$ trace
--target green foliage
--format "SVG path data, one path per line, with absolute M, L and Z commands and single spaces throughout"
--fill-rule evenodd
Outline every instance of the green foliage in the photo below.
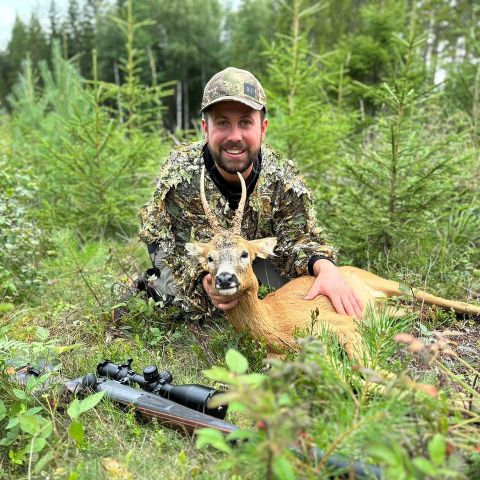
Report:
M 346 68 L 346 75 L 352 82 L 349 100 L 354 105 L 362 104 L 363 110 L 370 114 L 375 113 L 375 106 L 368 90 L 356 86 L 356 82 L 374 87 L 380 85 L 382 81 L 389 77 L 396 68 L 402 48 L 400 44 L 395 40 L 395 35 L 406 31 L 408 23 L 407 12 L 409 8 L 406 1 L 398 1 L 391 0 L 384 2 L 366 2 L 361 5 L 359 11 L 360 18 L 356 28 L 353 32 L 347 33 L 339 43 L 338 51 L 334 55 L 339 55 Z
M 335 160 L 339 143 L 348 133 L 351 128 L 351 116 L 337 109 L 335 103 L 330 102 L 327 93 L 330 84 L 338 82 L 339 72 L 325 68 L 325 60 L 313 53 L 308 40 L 308 32 L 303 27 L 307 18 L 321 12 L 323 5 L 317 4 L 309 8 L 303 0 L 295 0 L 290 10 L 291 27 L 288 35 L 277 35 L 275 39 L 263 53 L 263 57 L 268 59 L 267 73 L 263 81 L 267 94 L 269 112 L 273 118 L 269 130 L 269 142 L 285 152 L 288 158 L 297 160 L 300 169 L 318 181 L 318 176 L 324 174 Z
M 153 86 L 147 88 L 141 81 L 142 63 L 145 59 L 142 51 L 135 47 L 135 39 L 145 27 L 152 26 L 155 22 L 150 20 L 136 21 L 132 10 L 132 1 L 128 1 L 126 18 L 116 17 L 112 18 L 125 39 L 126 58 L 120 58 L 119 70 L 125 75 L 125 82 L 121 85 L 103 82 L 100 85 L 108 91 L 104 99 L 100 90 L 96 91 L 96 104 L 109 98 L 116 98 L 121 121 L 127 123 L 132 132 L 137 128 L 149 128 L 153 130 L 162 129 L 162 113 L 164 108 L 161 102 L 163 98 L 172 94 L 172 90 L 166 89 L 175 82 L 170 82 L 158 84 L 155 75 L 153 79 Z M 95 51 L 94 76 L 94 82 L 98 81 L 96 57 Z
M 100 402 L 106 392 L 102 391 L 94 394 L 82 400 L 75 398 L 68 408 L 67 413 L 72 420 L 76 420 L 84 413 L 90 410 L 96 406 Z
M 158 170 L 157 158 L 163 151 L 160 137 L 151 138 L 146 129 L 152 127 L 151 110 L 136 111 L 150 102 L 156 109 L 155 116 L 161 111 L 159 100 L 168 93 L 162 85 L 149 89 L 141 89 L 136 80 L 137 66 L 133 46 L 125 68 L 130 78 L 125 87 L 96 83 L 93 89 L 88 89 L 70 64 L 62 59 L 58 46 L 54 47 L 53 74 L 46 66 L 42 65 L 42 76 L 45 86 L 44 90 L 38 91 L 29 62 L 25 64 L 25 70 L 10 101 L 15 111 L 13 126 L 15 148 L 21 154 L 18 163 L 34 163 L 39 180 L 39 199 L 43 207 L 39 214 L 42 224 L 50 228 L 58 224 L 68 227 L 82 226 L 83 235 L 90 238 L 101 238 L 118 234 L 131 235 L 136 229 L 136 210 L 149 194 L 151 177 Z M 114 97 L 124 109 L 117 114 L 102 103 Z M 126 32 L 131 36 L 136 25 L 130 18 L 131 31 Z M 26 141 L 30 142 L 29 152 L 24 152 Z M 32 155 L 32 143 L 36 148 Z
M 0 461 L 3 478 L 213 478 L 315 478 L 342 474 L 328 463 L 333 455 L 380 464 L 387 478 L 478 478 L 478 369 L 475 363 L 453 355 L 437 330 L 467 325 L 471 351 L 476 351 L 473 326 L 438 310 L 394 319 L 387 311 L 367 315 L 361 329 L 368 355 L 360 367 L 347 358 L 340 343 L 326 328 L 315 338 L 300 339 L 301 351 L 284 362 L 266 358 L 265 345 L 227 327 L 223 318 L 202 327 L 178 320 L 178 313 L 137 296 L 126 301 L 117 294 L 117 283 L 128 285 L 148 260 L 143 247 L 125 242 L 137 230 L 136 209 L 151 194 L 153 181 L 168 147 L 163 126 L 174 130 L 179 99 L 183 127 L 190 128 L 206 80 L 223 66 L 232 63 L 258 73 L 269 97 L 269 142 L 293 158 L 316 191 L 320 222 L 333 237 L 345 261 L 384 272 L 406 285 L 402 303 L 408 307 L 410 289 L 426 282 L 434 289 L 465 300 L 478 297 L 480 229 L 478 191 L 478 47 L 474 28 L 479 8 L 466 0 L 415 2 L 341 0 L 320 4 L 312 0 L 244 0 L 228 8 L 217 0 L 199 2 L 86 2 L 83 8 L 71 0 L 68 16 L 62 19 L 51 5 L 51 34 L 43 36 L 35 19 L 27 25 L 17 19 L 11 43 L 0 55 L 0 96 L 10 95 L 0 134 L 0 373 Z M 91 372 L 100 357 L 119 361 L 131 357 L 140 365 L 155 364 L 174 371 L 176 383 L 202 383 L 213 382 L 216 387 L 228 387 L 229 419 L 243 427 L 226 438 L 216 431 L 200 431 L 196 449 L 189 439 L 156 423 L 145 424 L 106 401 L 96 405 L 100 395 L 71 401 L 60 409 L 52 374 L 29 379 L 25 386 L 13 385 L 5 371 L 43 359 L 58 365 L 61 355 L 63 376 L 70 377 Z M 401 348 L 394 338 L 403 331 L 420 332 L 413 347 Z M 110 320 L 109 309 L 120 302 L 128 311 L 117 325 Z M 182 94 L 170 99 L 167 80 L 178 80 Z M 444 86 L 432 88 L 440 67 L 448 72 Z M 310 448 L 320 447 L 324 457 L 313 460 Z M 411 34 L 416 30 L 427 33 L 428 41 Z
M 260 53 L 264 51 L 266 39 L 270 39 L 274 36 L 275 30 L 275 19 L 274 0 L 242 0 L 236 10 L 228 12 L 226 19 L 226 28 L 228 36 L 227 51 L 228 64 L 233 66 L 251 71 L 255 76 L 266 76 L 266 67 L 265 56 Z
M 0 299 L 12 299 L 20 296 L 27 289 L 38 284 L 37 273 L 36 269 L 41 255 L 42 232 L 38 227 L 30 209 L 35 202 L 38 191 L 38 184 L 29 168 L 17 169 L 12 166 L 12 153 L 8 146 L 8 138 L 1 129 L 0 134 L 0 148 L 4 152 L 0 158 L 0 189 L 3 193 L 0 197 Z
M 380 461 L 386 465 L 385 472 L 386 478 L 411 479 L 438 478 L 462 478 L 462 474 L 457 470 L 459 466 L 459 459 L 455 455 L 447 459 L 446 454 L 447 445 L 444 436 L 440 434 L 435 434 L 427 444 L 428 458 L 421 456 L 410 459 L 396 442 L 384 442 L 375 444 L 371 449 L 372 457 Z
M 281 386 L 264 374 L 252 373 L 246 374 L 248 363 L 245 357 L 235 350 L 228 350 L 225 359 L 228 369 L 217 367 L 212 368 L 204 372 L 207 377 L 225 383 L 229 386 L 229 392 L 218 397 L 219 402 L 229 402 L 231 409 L 244 412 L 250 418 L 256 421 L 260 431 L 256 433 L 241 430 L 230 433 L 225 439 L 209 430 L 200 433 L 197 442 L 198 448 L 210 445 L 228 454 L 230 458 L 223 466 L 235 469 L 242 465 L 250 475 L 254 472 L 262 476 L 260 465 L 267 478 L 271 478 L 273 471 L 280 478 L 295 478 L 295 470 L 293 464 L 293 454 L 287 450 L 288 443 L 287 439 L 295 438 L 298 433 L 305 425 L 305 413 L 295 401 L 296 396 L 291 389 L 290 385 Z M 248 439 L 250 444 L 244 448 L 240 446 L 239 452 L 233 452 L 226 441 Z M 248 403 L 244 400 L 249 397 Z
M 242 412 L 257 423 L 255 431 L 241 430 L 234 432 L 225 438 L 210 430 L 201 431 L 197 438 L 197 448 L 213 447 L 225 455 L 218 468 L 236 471 L 248 476 L 276 474 L 280 478 L 294 478 L 301 474 L 340 474 L 329 462 L 333 455 L 342 454 L 344 459 L 360 459 L 381 464 L 387 478 L 465 478 L 465 453 L 469 450 L 450 452 L 464 434 L 456 431 L 463 423 L 461 419 L 449 418 L 458 426 L 450 430 L 449 424 L 443 420 L 449 408 L 449 400 L 432 386 L 414 382 L 402 374 L 393 374 L 392 370 L 402 371 L 406 366 L 393 366 L 391 362 L 392 353 L 395 349 L 394 332 L 400 332 L 406 325 L 387 324 L 387 317 L 371 317 L 370 333 L 364 338 L 371 352 L 381 355 L 372 361 L 381 369 L 388 365 L 391 371 L 386 379 L 380 372 L 363 367 L 359 369 L 365 379 L 360 383 L 353 372 L 339 368 L 339 352 L 331 348 L 331 339 L 321 335 L 321 342 L 311 338 L 302 341 L 303 347 L 297 358 L 290 362 L 271 361 L 272 367 L 269 375 L 245 374 L 248 366 L 244 357 L 233 350 L 227 351 L 226 362 L 229 368 L 215 367 L 204 372 L 207 377 L 227 384 L 230 390 L 217 400 L 230 403 L 231 409 Z M 307 453 L 311 446 L 319 447 L 323 451 L 320 462 L 312 463 Z M 434 360 L 454 382 L 464 382 L 438 359 Z M 294 438 L 301 454 L 295 458 L 290 450 Z M 249 439 L 232 450 L 228 440 Z M 375 385 L 369 382 L 382 382 L 384 386 L 380 393 Z M 460 384 L 469 392 L 470 387 Z M 378 344 L 385 348 L 381 353 Z
M 454 275 L 472 261 L 475 250 L 472 243 L 478 243 L 478 211 L 471 203 L 476 195 L 463 185 L 474 160 L 474 153 L 470 141 L 468 126 L 460 116 L 451 116 L 448 121 L 441 121 L 446 112 L 441 106 L 440 98 L 417 84 L 415 52 L 423 40 L 412 34 L 408 41 L 399 40 L 406 49 L 402 67 L 389 82 L 379 87 L 364 87 L 382 110 L 375 124 L 363 133 L 363 145 L 353 146 L 349 155 L 345 157 L 338 181 L 336 196 L 333 200 L 338 216 L 330 215 L 326 220 L 327 225 L 341 240 L 352 261 L 358 265 L 372 264 L 379 271 L 387 261 L 426 274 L 424 264 L 428 264 L 432 274 L 437 277 L 450 272 Z M 452 235 L 452 222 L 457 225 L 453 228 L 456 233 Z
M 31 342 L 23 342 L 11 339 L 7 335 L 10 327 L 1 327 L 0 333 L 0 392 L 3 399 L 0 403 L 0 423 L 3 434 L 0 440 L 0 458 L 6 455 L 13 466 L 28 464 L 28 471 L 37 474 L 53 459 L 53 420 L 50 416 L 51 412 L 40 403 L 37 398 L 37 392 L 51 381 L 55 370 L 54 363 L 59 363 L 58 355 L 67 349 L 58 345 L 58 341 L 50 338 L 49 331 L 39 327 L 36 332 L 36 340 Z M 11 373 L 17 368 L 27 365 L 38 365 L 39 361 L 43 365 L 48 362 L 52 368 L 38 377 L 31 375 L 25 380 L 23 389 L 9 381 L 5 372 Z
M 108 266 L 112 259 L 108 246 L 101 242 L 91 242 L 85 245 L 70 231 L 60 231 L 52 239 L 52 257 L 43 261 L 41 267 L 41 272 L 44 277 L 49 279 L 48 293 L 50 299 L 56 302 L 62 302 L 66 304 L 81 305 L 84 312 L 90 311 L 98 314 L 109 310 L 114 280 L 114 274 Z
M 86 412 L 94 408 L 101 400 L 105 396 L 105 391 L 100 391 L 81 400 L 77 398 L 74 399 L 68 408 L 67 413 L 72 420 L 69 427 L 69 435 L 74 441 L 77 447 L 80 448 L 85 446 L 85 430 L 83 424 L 79 421 L 79 417 Z
M 102 238 L 116 234 L 131 235 L 135 230 L 135 216 L 140 203 L 147 197 L 147 185 L 153 169 L 153 161 L 159 151 L 160 144 L 149 140 L 140 130 L 130 137 L 127 129 L 111 118 L 107 111 L 103 111 L 93 97 L 88 96 L 93 108 L 91 115 L 85 116 L 76 115 L 68 121 L 66 137 L 59 145 L 51 144 L 44 145 L 42 158 L 48 163 L 55 180 L 49 177 L 45 196 L 50 208 L 46 212 L 55 224 L 62 224 L 66 227 L 75 227 L 82 224 L 83 235 L 92 238 Z
M 159 2 L 155 0 L 146 0 L 137 7 L 142 17 L 151 19 L 156 23 L 149 30 L 144 44 L 148 45 L 147 49 L 150 53 L 149 70 L 153 70 L 152 66 L 158 65 L 163 79 L 177 81 L 176 98 L 168 102 L 169 114 L 166 119 L 167 126 L 172 130 L 182 130 L 189 131 L 192 127 L 192 121 L 197 118 L 200 106 L 203 87 L 211 76 L 221 69 L 224 49 L 222 38 L 223 9 L 220 0 L 204 0 L 201 5 L 195 0 L 185 0 L 181 2 Z
M 224 320 L 221 319 L 220 329 L 217 329 L 210 333 L 210 337 L 208 345 L 208 350 L 212 352 L 217 357 L 216 361 L 221 362 L 225 356 L 226 352 L 230 349 L 234 349 L 238 351 L 247 358 L 251 371 L 260 372 L 265 369 L 265 359 L 267 352 L 265 342 L 261 342 L 251 337 L 247 331 L 240 334 L 233 331 L 233 327 L 224 325 Z

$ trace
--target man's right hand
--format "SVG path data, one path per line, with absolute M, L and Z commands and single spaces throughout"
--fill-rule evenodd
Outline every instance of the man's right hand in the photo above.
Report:
M 238 303 L 238 298 L 234 298 L 217 295 L 212 285 L 212 278 L 211 274 L 208 274 L 203 277 L 202 282 L 203 287 L 205 291 L 210 298 L 214 306 L 223 311 L 226 312 L 234 308 Z

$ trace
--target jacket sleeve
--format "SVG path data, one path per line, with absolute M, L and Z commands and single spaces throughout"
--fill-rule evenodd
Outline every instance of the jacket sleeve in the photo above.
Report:
M 277 237 L 277 245 L 275 252 L 277 256 L 274 261 L 284 276 L 291 278 L 309 274 L 308 264 L 311 257 L 318 256 L 336 261 L 336 249 L 326 243 L 322 230 L 317 225 L 316 213 L 310 192 L 289 161 L 286 165 L 282 176 L 277 185 L 276 200 L 276 207 L 274 211 L 274 233 Z

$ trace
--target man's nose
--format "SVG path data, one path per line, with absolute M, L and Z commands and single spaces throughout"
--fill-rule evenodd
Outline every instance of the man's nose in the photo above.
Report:
M 229 131 L 228 138 L 229 141 L 233 142 L 237 142 L 242 140 L 242 137 L 241 130 L 238 125 L 232 125 Z

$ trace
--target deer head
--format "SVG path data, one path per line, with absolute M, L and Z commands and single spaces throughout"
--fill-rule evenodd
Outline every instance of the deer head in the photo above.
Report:
M 238 173 L 242 188 L 242 195 L 230 230 L 223 229 L 209 206 L 205 194 L 204 184 L 205 174 L 202 166 L 200 182 L 200 197 L 206 215 L 212 228 L 213 237 L 209 243 L 188 243 L 184 246 L 189 254 L 196 257 L 203 269 L 212 275 L 213 285 L 220 296 L 233 296 L 249 289 L 258 289 L 258 283 L 252 268 L 252 262 L 256 257 L 265 258 L 272 254 L 278 240 L 274 237 L 252 240 L 248 241 L 241 237 L 241 225 L 246 199 L 246 186 L 242 175 Z

